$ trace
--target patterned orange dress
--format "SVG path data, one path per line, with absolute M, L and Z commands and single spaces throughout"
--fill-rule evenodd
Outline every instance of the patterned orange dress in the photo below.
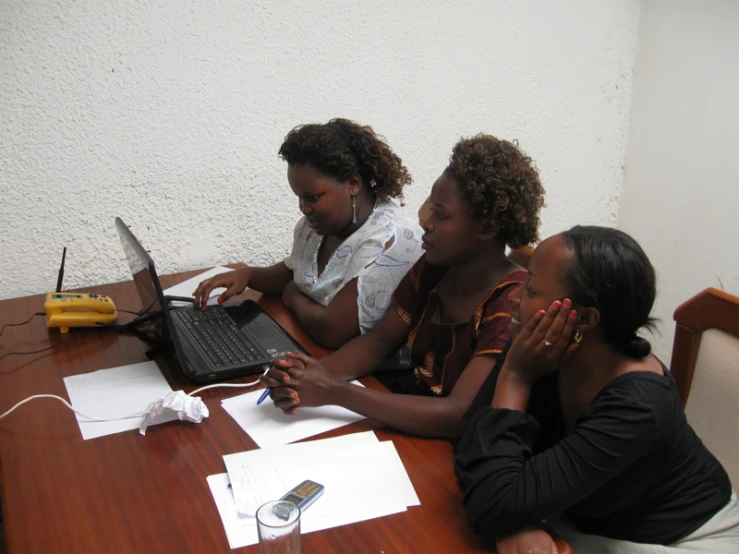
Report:
M 411 326 L 408 342 L 411 363 L 418 387 L 415 392 L 421 394 L 429 390 L 433 395 L 447 396 L 473 356 L 500 354 L 511 335 L 509 328 L 511 303 L 508 298 L 511 291 L 526 279 L 526 271 L 517 271 L 507 276 L 505 280 L 491 289 L 485 299 L 476 310 L 470 320 L 453 323 L 440 323 L 441 304 L 437 292 L 437 286 L 448 268 L 429 265 L 424 254 L 406 275 L 395 290 L 392 300 L 393 306 L 404 320 Z

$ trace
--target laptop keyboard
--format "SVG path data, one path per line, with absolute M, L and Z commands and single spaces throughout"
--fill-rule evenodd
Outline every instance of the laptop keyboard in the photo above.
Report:
M 225 311 L 216 307 L 204 311 L 197 309 L 182 309 L 175 312 L 194 338 L 196 342 L 215 366 L 217 368 L 251 362 L 264 357 L 250 340 L 243 334 L 234 321 Z

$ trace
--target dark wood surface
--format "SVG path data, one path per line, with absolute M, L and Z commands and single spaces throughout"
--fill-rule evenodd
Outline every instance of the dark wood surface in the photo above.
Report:
M 671 361 L 671 369 L 684 408 L 687 402 L 695 370 L 702 334 L 707 329 L 716 328 L 733 335 L 739 336 L 739 298 L 728 293 L 714 288 L 708 288 L 680 305 L 674 312 L 674 317 L 676 324 Z
M 176 422 L 151 427 L 143 437 L 135 430 L 83 441 L 73 412 L 51 398 L 30 401 L 0 422 L 0 480 L 3 518 L 9 554 L 60 553 L 225 553 L 231 551 L 205 477 L 225 471 L 222 455 L 257 448 L 254 442 L 221 407 L 220 400 L 252 389 L 216 388 L 202 394 L 211 416 L 200 424 Z M 453 469 L 452 447 L 447 441 L 412 438 L 364 421 L 321 435 L 325 437 L 374 428 L 380 440 L 393 440 L 422 504 L 398 514 L 302 536 L 304 553 L 482 552 L 491 550 L 467 525 Z M 0 362 L 0 414 L 30 395 L 48 393 L 68 398 L 62 379 L 66 376 L 145 361 L 146 344 L 131 336 L 108 333 L 96 333 L 40 354 L 7 357 Z M 62 336 L 57 329 L 47 329 L 43 317 L 36 317 L 28 326 L 7 328 L 0 339 L 0 356 L 10 351 L 36 350 L 65 339 L 87 334 L 88 330 L 74 329 Z M 308 338 L 279 300 L 248 292 L 243 296 L 255 298 L 284 327 L 317 358 L 327 353 Z M 43 295 L 0 301 L 0 325 L 18 322 L 43 309 Z M 137 310 L 142 307 L 132 281 L 84 289 L 111 296 L 119 309 Z M 196 387 L 186 382 L 170 360 L 160 359 L 158 364 L 173 390 L 193 391 Z M 196 271 L 162 278 L 165 288 L 194 275 Z M 373 377 L 362 380 L 367 387 L 383 388 Z M 257 545 L 237 550 L 257 553 Z M 134 316 L 120 314 L 119 324 Z

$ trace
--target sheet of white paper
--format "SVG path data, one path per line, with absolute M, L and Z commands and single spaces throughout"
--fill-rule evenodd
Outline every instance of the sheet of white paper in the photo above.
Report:
M 300 457 L 300 463 L 296 463 L 291 453 L 283 462 L 284 454 L 279 459 L 241 466 L 241 471 L 253 472 L 257 468 L 269 468 L 279 475 L 285 486 L 281 490 L 278 486 L 263 498 L 264 502 L 279 498 L 291 488 L 308 478 L 325 486 L 324 494 L 310 509 L 311 517 L 325 517 L 341 515 L 348 504 L 359 503 L 378 497 L 407 506 L 419 504 L 415 491 L 391 441 L 360 447 L 353 447 L 348 451 L 347 446 L 338 441 L 312 453 L 310 457 Z M 244 512 L 237 503 L 237 510 L 245 515 L 257 512 Z M 232 467 L 228 467 L 230 477 Z
M 414 487 L 408 475 L 404 465 L 392 441 L 386 441 L 379 444 L 381 448 L 385 448 L 387 457 L 387 462 L 391 469 L 393 477 L 392 486 L 395 492 L 403 501 L 406 506 L 418 506 L 421 504 Z
M 196 289 L 199 283 L 216 275 L 233 270 L 230 268 L 219 266 L 204 272 L 196 276 L 163 291 L 165 296 L 178 296 L 194 298 L 193 293 Z M 209 297 L 208 305 L 216 304 L 217 297 L 227 289 L 222 287 L 213 290 Z M 190 303 L 179 301 L 174 301 L 170 303 L 172 307 L 186 306 Z
M 264 390 L 258 390 L 221 401 L 223 407 L 236 421 L 243 430 L 262 448 L 287 444 L 359 421 L 365 417 L 337 406 L 327 406 L 316 408 L 301 408 L 296 415 L 286 415 L 274 405 L 269 398 L 257 407 L 257 402 Z M 359 382 L 353 381 L 353 385 L 362 386 Z
M 326 487 L 323 496 L 302 515 L 301 528 L 303 533 L 334 527 L 405 511 L 406 507 L 420 504 L 392 441 L 379 442 L 371 431 L 344 436 L 223 456 L 230 473 L 208 476 L 208 482 L 222 520 L 231 548 L 237 548 L 258 543 L 255 518 L 240 514 L 235 499 L 236 488 L 228 476 L 242 472 L 248 476 L 249 485 L 254 487 L 255 483 L 268 472 L 277 473 L 282 481 L 289 484 L 280 490 L 271 491 L 263 500 L 268 501 L 279 497 L 306 478 L 316 480 Z M 273 479 L 269 476 L 264 483 Z
M 227 473 L 208 476 L 207 481 L 223 523 L 229 544 L 232 549 L 258 544 L 258 536 L 256 526 L 256 519 L 252 517 L 242 516 L 237 512 L 232 491 L 228 486 L 229 481 Z M 334 516 L 316 517 L 311 513 L 318 504 L 318 501 L 305 512 L 301 518 L 301 533 L 305 534 L 317 531 L 385 516 L 406 511 L 406 507 L 396 500 L 383 499 L 378 497 L 366 500 L 361 503 L 353 503 L 346 506 L 342 513 Z
M 101 370 L 90 373 L 66 377 L 64 381 L 70 401 L 74 408 L 89 416 L 100 418 L 116 418 L 143 412 L 151 402 L 172 391 L 155 362 L 149 361 L 136 364 Z M 84 440 L 139 428 L 141 416 L 107 422 L 94 422 L 75 413 Z M 176 414 L 164 422 L 177 418 Z
M 239 512 L 245 515 L 254 515 L 258 507 L 265 502 L 279 498 L 290 489 L 306 479 L 318 480 L 318 475 L 312 472 L 309 460 L 319 460 L 341 450 L 360 451 L 380 443 L 372 431 L 368 431 L 345 436 L 290 445 L 286 445 L 222 456 L 232 482 L 232 486 Z M 323 499 L 318 511 L 322 513 L 327 504 Z M 302 460 L 297 465 L 294 460 Z M 333 468 L 333 463 L 325 466 Z
M 229 474 L 235 498 L 238 498 L 237 507 L 240 514 L 254 517 L 259 507 L 264 503 L 279 497 L 290 488 L 283 478 L 279 471 L 275 467 L 253 466 L 241 466 L 239 470 Z

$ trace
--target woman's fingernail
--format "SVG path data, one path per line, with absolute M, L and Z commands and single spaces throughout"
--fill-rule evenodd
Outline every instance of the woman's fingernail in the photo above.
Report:
M 541 311 L 537 312 L 537 316 L 543 317 L 546 313 L 546 311 L 544 310 L 539 310 Z
M 572 305 L 572 303 L 570 299 L 566 299 L 563 301 L 563 305 L 566 309 L 570 309 Z
M 562 304 L 559 300 L 553 302 L 552 306 L 555 310 L 559 310 Z
M 574 320 L 577 316 L 577 312 L 573 310 L 569 314 L 569 318 Z

